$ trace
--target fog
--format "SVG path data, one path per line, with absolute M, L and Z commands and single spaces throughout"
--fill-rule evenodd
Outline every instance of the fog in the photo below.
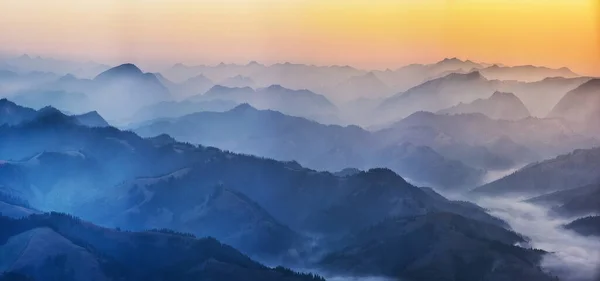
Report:
M 518 199 L 502 198 L 486 198 L 477 200 L 478 204 L 490 210 L 491 214 L 507 221 L 514 230 L 530 238 L 530 247 L 544 250 L 550 253 L 542 261 L 542 267 L 562 280 L 571 281 L 588 281 L 597 280 L 600 267 L 600 239 L 589 237 L 583 237 L 561 227 L 573 220 L 549 216 L 546 208 L 524 202 Z
M 485 175 L 482 180 L 483 184 L 492 182 L 509 175 L 515 172 L 521 168 L 522 168 L 522 164 L 521 166 L 503 170 L 497 170 L 487 171 Z

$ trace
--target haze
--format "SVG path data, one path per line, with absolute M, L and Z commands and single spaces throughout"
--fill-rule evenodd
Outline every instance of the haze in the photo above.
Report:
M 370 1 L 366 0 L 338 1 L 296 0 L 288 1 L 248 0 L 202 1 L 130 0 L 85 1 L 67 0 L 50 1 L 28 0 L 3 0 L 0 4 L 0 51 L 7 54 L 28 54 L 111 63 L 129 61 L 145 65 L 181 62 L 192 63 L 247 62 L 253 60 L 268 63 L 287 61 L 325 65 L 337 64 L 368 68 L 395 68 L 410 63 L 430 63 L 445 57 L 452 57 L 512 65 L 530 64 L 554 67 L 568 67 L 581 74 L 594 75 L 600 74 L 600 61 L 598 1 L 590 0 L 513 1 L 503 0 L 442 1 L 438 0 L 413 1 L 399 0 Z

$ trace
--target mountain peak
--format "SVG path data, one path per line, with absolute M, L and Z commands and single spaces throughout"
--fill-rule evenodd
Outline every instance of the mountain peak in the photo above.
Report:
M 366 73 L 361 77 L 365 78 L 372 79 L 379 79 L 376 74 L 372 71 L 370 71 Z
M 365 176 L 370 179 L 379 182 L 384 182 L 394 184 L 408 184 L 403 178 L 393 171 L 387 168 L 372 168 L 365 172 L 360 173 L 356 175 L 361 175 Z
M 271 90 L 275 91 L 286 90 L 286 88 L 278 84 L 274 84 L 272 85 L 268 87 L 267 86 L 267 90 Z
M 465 74 L 465 77 L 469 79 L 478 79 L 483 78 L 483 77 L 479 71 L 472 71 L 472 72 Z
M 46 106 L 38 110 L 38 115 L 41 116 L 49 115 L 54 114 L 63 114 L 62 112 L 54 107 L 50 106 Z
M 497 92 L 494 92 L 490 98 L 491 99 L 508 99 L 506 98 L 514 99 L 518 99 L 518 97 L 512 93 L 496 91 Z
M 96 111 L 92 111 L 79 115 L 71 116 L 73 117 L 80 123 L 78 124 L 84 125 L 90 127 L 107 127 L 111 125 Z
M 18 106 L 13 102 L 11 101 L 6 98 L 1 98 L 0 101 L 0 107 L 9 106 Z
M 234 89 L 234 88 L 229 87 L 217 84 L 210 88 L 208 92 L 215 92 L 228 91 Z
M 186 80 L 188 82 L 207 82 L 211 80 L 202 74 L 198 74 L 198 75 L 192 77 Z
M 244 112 L 257 111 L 257 109 L 256 109 L 249 104 L 248 103 L 244 103 L 237 106 L 230 110 L 232 112 Z
M 600 78 L 594 78 L 596 79 L 592 79 L 584 83 L 574 90 L 579 91 L 585 91 L 596 90 L 600 91 Z
M 143 73 L 140 68 L 139 68 L 135 65 L 131 63 L 127 63 L 112 68 L 105 71 L 96 76 L 96 79 L 100 79 L 110 77 L 126 75 L 128 76 L 131 75 L 143 75 Z
M 184 64 L 180 62 L 181 63 L 176 63 L 171 67 L 174 68 L 184 68 L 188 67 Z
M 438 64 L 451 63 L 462 63 L 463 61 L 455 57 L 451 58 L 445 58 L 441 61 L 438 62 Z

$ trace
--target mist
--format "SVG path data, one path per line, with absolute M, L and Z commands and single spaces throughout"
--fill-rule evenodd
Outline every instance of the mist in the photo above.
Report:
M 584 237 L 561 227 L 574 219 L 554 217 L 548 215 L 548 209 L 540 206 L 527 203 L 515 198 L 481 198 L 475 201 L 483 207 L 488 208 L 491 214 L 505 220 L 517 232 L 527 236 L 530 240 L 528 246 L 550 252 L 544 258 L 541 265 L 547 271 L 566 281 L 593 281 L 598 280 L 600 267 L 600 240 L 596 237 Z

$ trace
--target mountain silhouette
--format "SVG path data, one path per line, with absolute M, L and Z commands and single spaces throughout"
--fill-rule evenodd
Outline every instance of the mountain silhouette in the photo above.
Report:
M 516 120 L 522 119 L 530 116 L 529 112 L 525 106 L 518 97 L 511 93 L 494 92 L 488 99 L 478 99 L 470 103 L 461 103 L 452 107 L 438 111 L 439 114 L 454 114 L 477 113 L 481 113 L 493 119 Z

